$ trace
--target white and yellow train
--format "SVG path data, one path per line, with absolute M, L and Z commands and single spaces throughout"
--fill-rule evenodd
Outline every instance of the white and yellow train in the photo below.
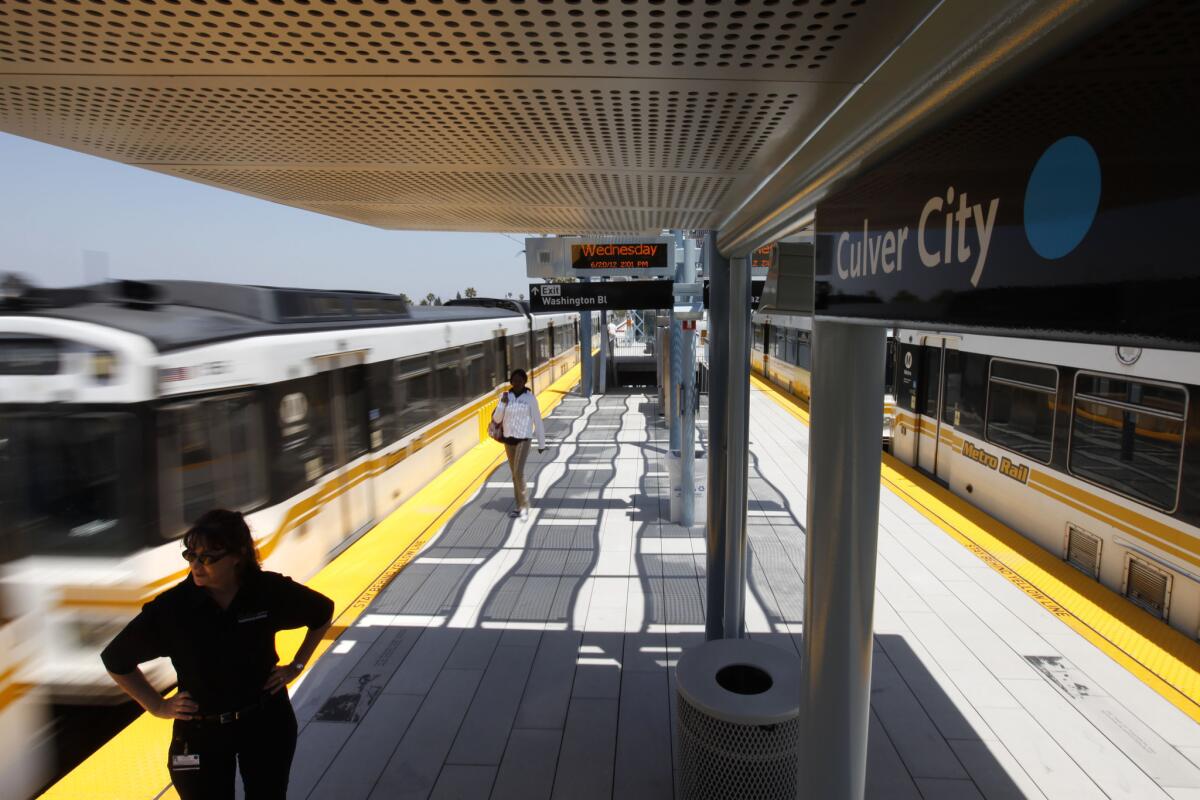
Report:
M 1193 639 L 1200 635 L 1200 414 L 1190 396 L 1200 388 L 1200 353 L 954 333 L 940 335 L 899 328 L 889 339 L 888 385 L 896 400 L 888 411 L 891 452 L 964 499 Z M 760 374 L 803 400 L 808 398 L 808 321 L 755 315 L 754 365 Z
M 281 289 L 177 281 L 150 283 L 122 282 L 70 290 L 31 290 L 0 307 L 0 609 L 14 621 L 35 619 L 36 642 L 26 642 L 30 659 L 18 671 L 58 701 L 99 703 L 120 698 L 98 659 L 99 650 L 146 601 L 186 575 L 178 539 L 193 519 L 212 506 L 243 510 L 268 567 L 300 577 L 312 574 L 334 554 L 479 442 L 487 426 L 481 423 L 512 368 L 524 367 L 538 391 L 568 371 L 578 360 L 577 314 L 530 315 L 516 302 L 408 308 L 399 297 L 372 293 Z M 147 670 L 158 685 L 174 679 L 165 661 Z

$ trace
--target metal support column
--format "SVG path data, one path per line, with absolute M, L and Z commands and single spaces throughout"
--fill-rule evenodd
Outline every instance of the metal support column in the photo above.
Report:
M 668 405 L 669 416 L 668 421 L 669 442 L 668 453 L 680 451 L 680 430 L 682 411 L 678 399 L 682 367 L 682 330 L 681 321 L 676 318 L 672 307 L 670 314 L 670 380 L 669 387 L 673 396 Z M 682 232 L 676 231 L 674 236 L 676 257 L 674 280 L 677 283 L 682 282 L 685 258 Z
M 600 339 L 599 388 L 598 390 L 600 394 L 606 393 L 606 389 L 609 351 L 609 339 L 607 326 L 608 318 L 608 312 L 603 309 L 600 313 L 600 325 L 601 331 Z
M 726 461 L 725 556 L 724 638 L 740 638 L 744 636 L 744 617 L 746 582 L 748 475 L 748 431 L 751 329 L 751 283 L 748 257 L 735 257 L 730 260 L 729 274 L 728 347 L 727 375 L 723 389 L 726 396 L 724 436 L 727 448 L 722 458 Z
M 580 315 L 580 350 L 581 372 L 581 396 L 586 399 L 591 397 L 593 389 L 592 332 L 592 311 L 582 311 Z
M 715 234 L 710 231 L 705 240 L 705 262 L 709 277 L 710 302 L 708 327 L 709 357 L 708 452 L 708 492 L 706 530 L 706 640 L 724 638 L 725 575 L 727 452 L 725 411 L 726 407 L 725 388 L 727 384 L 730 262 L 715 248 Z
M 858 800 L 864 797 L 871 680 L 873 621 L 880 485 L 879 423 L 882 413 L 885 332 L 882 328 L 818 321 L 813 325 L 802 686 L 801 703 L 801 778 L 807 797 Z
M 677 416 L 677 398 L 675 397 L 676 385 L 672 380 L 673 376 L 672 362 L 675 356 L 674 348 L 675 342 L 672 334 L 673 314 L 669 322 L 665 325 L 656 324 L 658 339 L 662 346 L 661 363 L 661 393 L 663 400 L 662 408 L 664 415 L 664 422 L 669 430 L 668 455 L 677 444 L 677 439 L 670 439 L 670 433 L 673 419 Z M 657 317 L 660 321 L 663 317 Z
M 696 339 L 695 322 L 690 322 L 690 329 L 682 332 L 682 367 L 680 399 L 681 413 L 681 434 L 680 438 L 682 503 L 680 522 L 686 529 L 694 525 L 695 483 L 695 454 L 696 448 L 695 417 L 698 404 L 696 394 Z M 696 241 L 688 237 L 684 242 L 684 263 L 682 273 L 682 283 L 694 283 L 696 279 Z

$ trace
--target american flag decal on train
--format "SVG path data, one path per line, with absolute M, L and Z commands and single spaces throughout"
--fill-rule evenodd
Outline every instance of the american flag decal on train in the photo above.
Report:
M 172 368 L 159 368 L 159 379 L 160 383 L 172 382 L 189 379 L 189 369 L 186 367 L 174 367 Z

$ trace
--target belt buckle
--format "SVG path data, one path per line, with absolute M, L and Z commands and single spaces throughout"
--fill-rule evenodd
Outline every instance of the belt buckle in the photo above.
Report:
M 236 721 L 239 715 L 236 711 L 222 713 L 217 716 L 217 720 L 219 724 L 227 724 Z

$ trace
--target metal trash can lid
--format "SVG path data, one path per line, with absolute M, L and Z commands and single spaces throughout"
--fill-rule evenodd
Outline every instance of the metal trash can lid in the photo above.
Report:
M 729 723 L 747 725 L 766 725 L 779 724 L 796 718 L 799 713 L 800 691 L 800 662 L 796 655 L 762 642 L 748 639 L 723 639 L 709 641 L 686 651 L 679 660 L 676 670 L 678 691 L 693 706 L 711 716 Z

